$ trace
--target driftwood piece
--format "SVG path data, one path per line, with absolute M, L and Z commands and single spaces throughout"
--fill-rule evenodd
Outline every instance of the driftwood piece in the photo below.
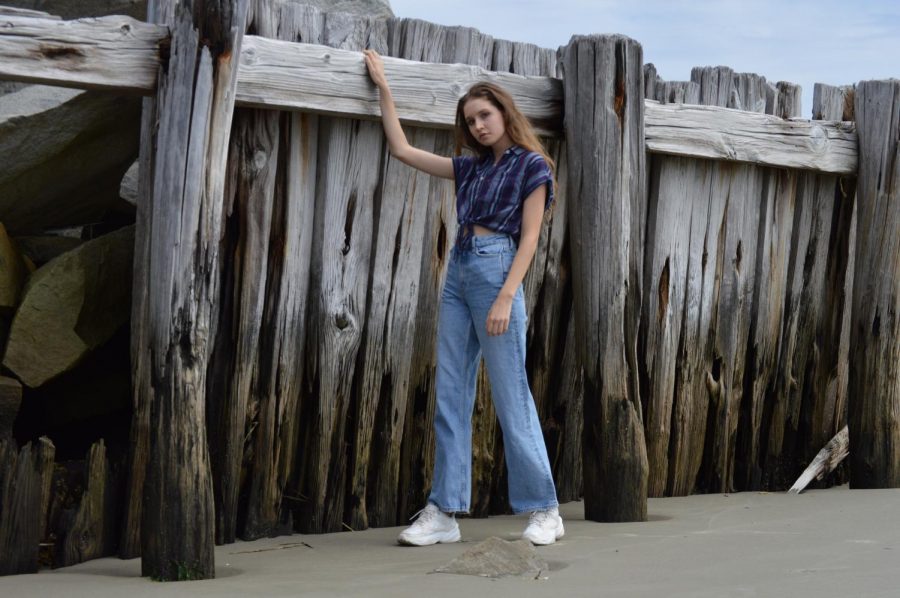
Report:
M 36 441 L 27 444 L 18 452 L 15 441 L 0 439 L 0 507 L 0 575 L 37 572 L 38 568 L 39 545 L 43 538 L 55 448 L 49 439 L 43 437 Z
M 813 479 L 821 480 L 826 475 L 835 469 L 849 453 L 849 435 L 848 428 L 846 425 L 821 450 L 789 490 L 788 494 L 800 494 Z
M 135 391 L 151 393 L 149 451 L 142 525 L 142 574 L 165 580 L 213 578 L 214 506 L 205 426 L 206 370 L 215 330 L 219 294 L 218 249 L 224 218 L 224 174 L 232 117 L 238 55 L 245 25 L 247 2 L 209 2 L 192 6 L 176 5 L 169 70 L 161 77 L 158 99 L 159 122 L 153 173 L 154 181 L 146 232 L 150 237 L 147 282 L 149 324 L 146 351 L 137 358 L 148 359 L 151 390 Z M 212 47 L 199 46 L 199 27 Z M 204 20 L 194 22 L 191 12 Z
M 588 519 L 603 521 L 645 520 L 647 516 L 647 462 L 636 359 L 638 325 L 640 313 L 643 219 L 645 184 L 645 150 L 643 142 L 643 112 L 640 44 L 620 36 L 575 37 L 571 41 L 564 53 L 567 145 L 570 222 L 576 336 L 580 360 L 584 368 L 584 420 L 583 452 L 585 515 Z
M 900 80 L 884 81 L 865 81 L 858 84 L 855 99 L 855 114 L 860 136 L 860 165 L 857 190 L 857 226 L 849 359 L 849 427 L 851 442 L 850 484 L 855 488 L 900 488 L 900 427 L 896 424 L 900 409 Z

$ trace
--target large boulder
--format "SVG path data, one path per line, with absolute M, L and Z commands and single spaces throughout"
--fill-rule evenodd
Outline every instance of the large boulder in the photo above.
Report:
M 119 197 L 119 185 L 125 172 L 137 155 L 139 146 L 141 105 L 140 98 L 35 85 L 0 97 L 0 155 L 4 156 L 4 164 L 0 172 L 0 217 L 10 234 L 18 235 L 100 221 L 108 211 L 117 209 L 122 201 Z
M 14 423 L 18 414 L 22 398 L 22 386 L 17 380 L 4 376 L 0 376 L 0 441 L 11 438 Z
M 7 6 L 43 12 L 58 16 L 64 19 L 75 19 L 83 17 L 90 17 L 110 15 L 127 15 L 143 21 L 146 15 L 147 0 L 3 0 L 3 4 Z
M 298 0 L 298 3 L 314 6 L 322 11 L 329 12 L 342 12 L 383 19 L 391 18 L 395 16 L 391 8 L 388 0 Z
M 22 287 L 29 272 L 22 256 L 7 235 L 4 225 L 0 222 L 0 316 L 7 316 L 12 315 L 18 303 Z
M 108 340 L 128 320 L 131 306 L 131 278 L 134 238 L 134 227 L 130 226 L 85 243 L 76 249 L 52 260 L 32 274 L 27 282 L 17 311 L 11 325 L 3 365 L 27 386 L 35 388 L 76 366 L 85 356 Z
M 67 19 L 73 19 L 82 17 L 112 15 L 128 15 L 141 20 L 146 18 L 147 0 L 3 0 L 3 5 L 45 12 Z M 297 4 L 308 4 L 328 12 L 346 12 L 379 18 L 389 18 L 394 16 L 388 0 L 297 0 Z
M 54 235 L 28 236 L 16 237 L 15 241 L 22 254 L 28 258 L 34 265 L 41 266 L 53 259 L 80 246 L 84 241 L 78 236 Z

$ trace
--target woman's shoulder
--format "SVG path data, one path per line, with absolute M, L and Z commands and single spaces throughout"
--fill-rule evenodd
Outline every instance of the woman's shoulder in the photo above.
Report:
M 525 169 L 532 170 L 536 170 L 549 169 L 549 165 L 543 154 L 533 150 L 523 149 L 521 156 L 522 163 Z

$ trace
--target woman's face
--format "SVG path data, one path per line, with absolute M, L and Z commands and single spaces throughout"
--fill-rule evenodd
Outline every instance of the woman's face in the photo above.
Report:
M 506 128 L 503 113 L 488 100 L 484 98 L 472 98 L 465 103 L 463 109 L 466 124 L 472 136 L 484 146 L 491 147 L 506 136 Z

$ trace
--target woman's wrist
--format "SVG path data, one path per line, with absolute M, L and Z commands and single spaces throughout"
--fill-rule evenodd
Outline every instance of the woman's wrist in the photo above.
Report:
M 513 301 L 515 294 L 515 288 L 507 288 L 507 286 L 503 286 L 498 294 L 498 298 L 503 299 L 509 301 Z

